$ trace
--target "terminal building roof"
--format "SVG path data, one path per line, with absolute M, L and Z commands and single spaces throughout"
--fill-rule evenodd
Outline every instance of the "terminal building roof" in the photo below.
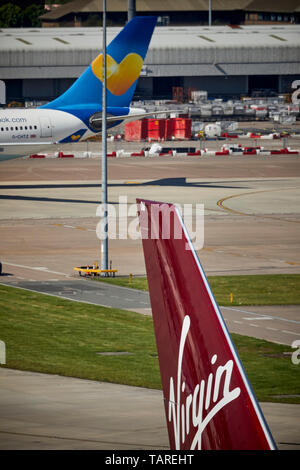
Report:
M 244 25 L 237 28 L 226 26 L 168 26 L 156 27 L 150 45 L 145 64 L 144 74 L 149 76 L 204 75 L 294 74 L 300 74 L 300 25 Z M 59 28 L 0 29 L 0 79 L 21 78 L 44 78 L 77 77 L 102 49 L 102 29 L 97 27 L 73 28 Z M 121 27 L 107 27 L 107 44 L 120 31 Z

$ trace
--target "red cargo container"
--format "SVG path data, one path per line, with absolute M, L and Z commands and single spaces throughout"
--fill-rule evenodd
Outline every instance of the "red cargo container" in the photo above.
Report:
M 171 118 L 165 120 L 165 140 L 172 140 L 173 134 L 173 119 Z
M 186 140 L 191 139 L 191 134 L 192 120 L 188 118 L 172 118 L 168 119 L 146 119 L 130 122 L 125 125 L 125 141 L 139 141 L 147 139 L 155 141 L 166 140 L 171 140 L 172 138 Z
M 144 119 L 142 120 L 134 121 L 126 123 L 125 126 L 125 140 L 128 141 L 138 141 L 145 140 L 147 137 L 147 121 L 148 120 Z
M 147 136 L 148 140 L 160 140 L 165 138 L 165 119 L 148 119 L 147 122 Z
M 192 120 L 187 118 L 174 118 L 173 121 L 173 135 L 175 139 L 185 139 L 189 140 L 191 137 L 191 132 Z

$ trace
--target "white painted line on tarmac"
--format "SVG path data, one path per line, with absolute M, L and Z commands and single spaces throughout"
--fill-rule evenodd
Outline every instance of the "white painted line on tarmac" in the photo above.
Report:
M 224 309 L 230 310 L 234 312 L 238 312 L 243 313 L 249 315 L 258 316 L 263 318 L 268 317 L 269 317 L 274 320 L 284 321 L 287 322 L 291 323 L 300 324 L 300 321 L 286 318 L 268 315 L 262 314 L 257 313 L 259 312 L 253 312 L 237 308 L 234 307 L 220 306 L 221 310 Z M 282 308 L 284 311 L 284 306 Z
M 46 267 L 37 267 L 24 265 L 13 263 L 3 261 L 3 264 L 11 266 L 17 267 L 34 270 L 37 271 L 42 271 L 46 273 L 48 273 L 57 274 L 69 277 L 69 274 L 64 273 L 51 270 L 50 270 Z
M 258 319 L 258 321 L 265 320 L 273 320 L 273 317 L 269 317 L 265 316 L 267 317 L 254 317 L 256 318 L 250 317 L 244 317 L 243 320 L 249 320 L 253 321 L 253 320 L 257 321 Z
M 293 332 L 286 330 L 280 330 L 284 333 L 291 334 L 293 335 L 300 336 L 300 333 Z

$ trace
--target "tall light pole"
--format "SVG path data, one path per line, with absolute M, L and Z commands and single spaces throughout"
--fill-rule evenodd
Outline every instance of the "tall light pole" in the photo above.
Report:
M 102 204 L 104 215 L 103 213 L 102 226 L 101 253 L 101 269 L 106 270 L 108 269 L 108 210 L 107 203 L 108 205 L 107 196 L 107 137 L 106 114 L 106 78 L 107 74 L 106 59 L 106 0 L 103 0 L 103 70 L 103 75 L 102 102 L 102 186 L 101 184 L 102 192 Z
M 128 0 L 128 22 L 134 17 L 136 16 L 136 0 Z
M 212 24 L 212 0 L 209 0 L 209 4 L 208 19 L 208 25 L 211 26 Z

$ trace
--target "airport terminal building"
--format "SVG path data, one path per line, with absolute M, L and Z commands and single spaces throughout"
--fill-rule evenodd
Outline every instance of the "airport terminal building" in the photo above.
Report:
M 296 79 L 300 80 L 300 24 L 271 25 L 210 26 L 157 26 L 153 35 L 146 59 L 136 91 L 135 99 L 174 99 L 174 90 L 182 94 L 180 100 L 187 100 L 191 90 L 206 90 L 209 97 L 228 99 L 250 96 L 254 93 L 292 93 L 291 85 Z M 81 27 L 55 28 L 4 29 L 0 30 L 0 79 L 6 84 L 6 103 L 15 102 L 29 104 L 48 101 L 58 96 L 70 86 L 98 54 L 102 47 L 102 29 L 98 27 Z M 107 36 L 107 44 L 120 31 L 121 27 L 108 27 Z

